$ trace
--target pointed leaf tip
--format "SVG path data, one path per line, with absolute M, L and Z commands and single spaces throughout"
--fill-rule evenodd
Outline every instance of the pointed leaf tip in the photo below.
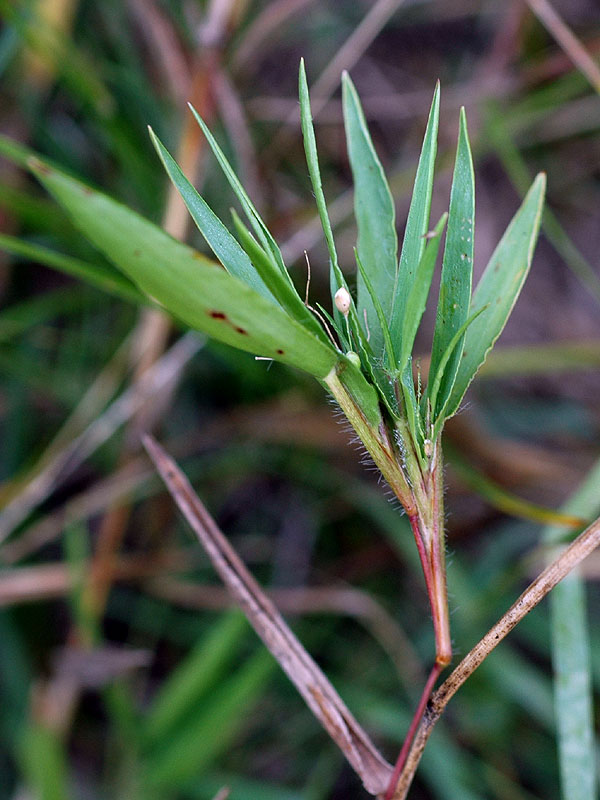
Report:
M 395 223 L 395 207 L 386 177 L 370 136 L 358 94 L 347 72 L 343 79 L 342 101 L 348 153 L 354 181 L 354 204 L 358 233 L 357 247 L 360 259 L 374 291 L 380 301 L 385 318 L 389 320 L 397 273 L 397 237 Z M 358 316 L 361 321 L 366 311 L 372 349 L 376 358 L 380 358 L 384 349 L 384 336 L 379 317 L 362 272 L 358 273 Z
M 402 245 L 395 289 L 392 301 L 390 328 L 394 341 L 401 339 L 406 310 L 406 303 L 414 283 L 417 269 L 424 251 L 426 242 L 425 236 L 429 229 L 429 223 L 434 174 L 435 161 L 437 150 L 437 137 L 439 121 L 440 87 L 438 80 L 433 96 L 414 183 L 413 192 Z
M 490 259 L 473 295 L 470 309 L 475 310 L 489 303 L 488 311 L 476 319 L 466 333 L 463 355 L 445 413 L 446 419 L 456 412 L 469 385 L 502 331 L 514 306 L 530 268 L 541 220 L 546 180 L 545 173 L 538 173 L 521 205 L 506 230 Z

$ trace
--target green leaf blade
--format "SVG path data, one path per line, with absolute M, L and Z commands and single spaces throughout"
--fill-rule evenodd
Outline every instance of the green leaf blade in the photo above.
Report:
M 301 114 L 301 125 L 307 164 L 321 224 L 329 252 L 332 275 L 331 283 L 336 286 L 336 291 L 341 287 L 348 288 L 339 266 L 338 257 L 322 185 L 317 149 L 311 110 L 309 93 L 304 62 L 301 58 L 299 72 L 299 95 Z
M 474 292 L 470 310 L 475 311 L 489 304 L 489 309 L 475 320 L 466 333 L 462 357 L 445 413 L 448 418 L 456 412 L 469 385 L 502 331 L 513 308 L 530 268 L 541 219 L 546 180 L 544 174 L 540 173 L 532 185 L 520 208 L 515 215 L 495 250 Z
M 338 355 L 331 345 L 325 344 L 269 301 L 216 264 L 187 246 L 172 238 L 161 229 L 121 204 L 37 160 L 29 160 L 29 168 L 69 215 L 77 228 L 146 294 L 188 325 L 237 348 L 298 367 L 320 378 L 325 377 L 337 363 Z
M 409 295 L 416 278 L 415 274 L 423 253 L 425 245 L 424 237 L 429 228 L 429 223 L 435 160 L 437 149 L 437 138 L 439 119 L 440 88 L 438 82 L 435 89 L 415 179 L 413 191 L 402 247 L 392 305 L 390 327 L 393 340 L 397 342 L 401 341 L 401 333 Z
M 239 278 L 265 298 L 273 300 L 273 296 L 260 277 L 246 253 L 186 177 L 176 162 L 150 127 L 149 129 L 150 137 L 155 148 L 171 181 L 178 191 L 195 223 L 217 258 L 229 273 Z
M 392 370 L 395 365 L 395 358 L 393 346 L 387 322 L 380 300 L 373 287 L 368 273 L 361 261 L 358 251 L 355 248 L 355 257 L 359 273 L 368 291 L 378 319 L 384 342 L 384 363 L 388 370 Z
M 474 225 L 475 205 L 473 164 L 467 129 L 465 112 L 463 107 L 460 114 L 459 135 L 452 186 L 437 313 L 433 342 L 430 375 L 436 376 L 442 360 L 457 332 L 464 326 L 469 314 L 472 280 L 474 249 Z M 430 396 L 434 418 L 446 402 L 452 390 L 460 362 L 464 343 L 464 336 L 455 345 L 441 376 L 436 399 Z
M 279 299 L 284 298 L 284 305 L 291 315 L 323 342 L 327 342 L 327 337 L 320 324 L 306 307 L 298 294 L 285 265 L 280 249 L 236 175 L 233 169 L 209 128 L 195 109 L 189 105 L 194 116 L 201 128 L 224 174 L 237 197 L 252 228 L 263 250 L 271 262 L 274 271 L 278 271 L 287 288 L 285 292 L 279 291 Z
M 438 222 L 427 243 L 415 273 L 415 279 L 407 299 L 406 308 L 402 328 L 400 357 L 397 366 L 398 373 L 403 372 L 410 358 L 417 331 L 425 309 L 440 244 L 441 235 L 448 215 L 444 214 Z
M 442 379 L 446 371 L 446 366 L 455 352 L 463 338 L 467 329 L 474 321 L 478 316 L 487 310 L 488 306 L 483 306 L 469 316 L 450 341 L 446 350 L 442 355 L 434 375 L 430 370 L 428 382 L 428 389 L 429 395 L 424 397 L 424 409 L 426 412 L 427 402 L 429 400 L 432 408 L 438 407 L 437 400 Z M 436 439 L 443 426 L 444 419 L 445 403 L 440 406 L 439 414 L 433 415 L 434 423 L 434 433 L 431 439 Z
M 397 273 L 397 236 L 395 226 L 395 211 L 391 193 L 380 162 L 370 137 L 357 93 L 348 75 L 343 75 L 343 109 L 349 158 L 354 180 L 354 202 L 358 233 L 357 248 L 361 262 L 368 273 L 374 291 L 380 299 L 384 315 L 389 319 Z M 384 348 L 384 337 L 371 297 L 360 272 L 358 278 L 358 316 L 361 321 L 365 312 L 370 333 L 370 343 L 376 358 L 380 357 Z
M 201 128 L 226 178 L 239 201 L 264 250 L 273 258 L 274 262 L 293 286 L 282 257 L 280 249 L 239 180 L 227 158 L 208 127 L 200 115 L 191 104 L 188 104 L 197 122 Z
M 239 241 L 260 277 L 268 287 L 271 295 L 290 316 L 312 331 L 318 331 L 320 338 L 325 338 L 324 332 L 320 327 L 306 306 L 300 299 L 295 290 L 274 265 L 270 258 L 243 223 L 234 209 L 231 209 L 233 222 Z

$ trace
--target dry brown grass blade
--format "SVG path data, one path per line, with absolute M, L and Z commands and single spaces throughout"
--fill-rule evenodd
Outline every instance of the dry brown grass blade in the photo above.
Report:
M 344 70 L 350 71 L 405 0 L 377 0 L 371 7 L 360 23 L 338 50 L 311 88 L 311 102 L 313 117 L 318 116 L 319 112 L 333 94 L 340 83 L 341 75 Z
M 436 724 L 451 698 L 492 651 L 519 622 L 564 578 L 600 545 L 600 517 L 574 540 L 527 588 L 508 610 L 462 660 L 432 697 L 414 739 L 403 771 L 392 800 L 405 800 L 424 750 L 426 744 Z
M 600 93 L 600 68 L 576 36 L 563 20 L 548 0 L 526 0 L 529 7 L 575 65 L 588 80 L 596 92 Z
M 150 436 L 145 436 L 144 445 L 180 510 L 200 540 L 216 570 L 262 640 L 299 691 L 312 712 L 340 748 L 362 781 L 367 791 L 374 795 L 382 793 L 389 782 L 392 770 L 347 708 L 329 681 L 293 634 L 273 604 L 255 580 L 210 516 L 184 475 L 175 463 Z
M 262 54 L 268 45 L 278 34 L 278 28 L 289 22 L 291 17 L 302 12 L 307 12 L 307 7 L 313 4 L 316 0 L 271 0 L 248 26 L 238 42 L 234 51 L 231 55 L 230 70 L 235 73 L 245 73 L 259 62 L 256 54 Z
M 126 390 L 98 417 L 80 434 L 55 454 L 12 501 L 7 504 L 0 514 L 0 542 L 4 541 L 38 504 L 48 497 L 60 483 L 66 479 L 84 460 L 113 435 L 116 430 L 127 421 L 141 408 L 170 386 L 180 375 L 182 370 L 194 354 L 203 346 L 204 340 L 195 334 L 189 333 L 181 337 L 153 367 L 146 372 L 141 380 Z
M 5 569 L 0 569 L 0 608 L 21 604 L 60 598 L 68 594 L 87 573 L 89 566 L 88 561 L 75 566 L 62 562 L 58 562 Z M 131 582 L 144 581 L 157 575 L 165 577 L 169 573 L 189 570 L 192 557 L 190 553 L 184 550 L 165 550 L 155 554 L 149 554 L 140 552 L 115 558 L 111 565 L 114 580 Z

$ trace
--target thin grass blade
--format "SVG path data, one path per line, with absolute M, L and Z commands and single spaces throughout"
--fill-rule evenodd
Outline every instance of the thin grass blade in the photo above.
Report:
M 295 303 L 290 299 L 285 306 L 294 309 L 293 316 L 297 319 L 316 336 L 326 342 L 327 337 L 319 323 L 304 306 L 297 292 L 285 265 L 280 249 L 239 180 L 216 140 L 196 110 L 190 104 L 190 108 L 208 141 L 211 148 L 232 189 L 236 195 L 253 229 L 262 248 L 273 264 L 273 268 L 279 271 L 288 287 L 288 294 L 295 297 Z
M 444 447 L 444 453 L 453 469 L 467 486 L 482 497 L 493 507 L 508 515 L 542 524 L 560 526 L 563 537 L 568 529 L 580 530 L 587 522 L 580 517 L 530 502 L 508 491 L 502 486 L 486 476 L 478 469 L 472 466 L 451 443 L 445 442 Z
M 199 113 L 189 104 L 190 109 L 203 132 L 223 172 L 240 203 L 264 250 L 273 258 L 274 262 L 293 286 L 278 246 L 238 178 L 218 143 Z
M 390 328 L 394 342 L 400 342 L 403 323 L 409 296 L 416 278 L 416 272 L 425 248 L 425 236 L 429 228 L 429 223 L 435 160 L 437 149 L 437 138 L 439 119 L 440 88 L 438 82 L 434 93 L 418 166 L 406 226 L 394 290 Z
M 379 297 L 385 317 L 389 320 L 397 271 L 397 236 L 395 226 L 395 211 L 392 196 L 380 162 L 373 145 L 358 96 L 349 76 L 345 73 L 343 77 L 343 109 L 348 151 L 354 182 L 354 202 L 358 233 L 357 248 L 360 259 L 369 277 L 374 293 Z M 370 343 L 376 358 L 380 358 L 384 349 L 384 335 L 369 292 L 360 273 L 358 279 L 358 316 L 361 323 L 365 310 L 370 334 Z
M 384 363 L 390 371 L 393 369 L 395 364 L 395 359 L 394 350 L 387 322 L 380 300 L 373 287 L 368 273 L 361 261 L 358 251 L 355 248 L 355 257 L 359 273 L 370 296 L 371 301 L 377 316 L 383 336 L 385 352 Z
M 596 800 L 598 793 L 594 724 L 593 693 L 585 585 L 581 575 L 574 570 L 550 594 L 550 612 L 552 635 L 552 657 L 554 669 L 554 694 L 558 741 L 561 793 L 563 800 Z M 563 512 L 593 519 L 600 511 L 600 502 L 598 490 L 600 483 L 600 462 L 596 462 L 580 488 L 563 507 Z M 553 545 L 564 540 L 564 531 L 554 526 L 545 529 L 544 540 Z
M 151 128 L 149 128 L 151 140 L 171 180 L 178 191 L 198 228 L 218 259 L 229 273 L 237 277 L 267 299 L 273 300 L 273 296 L 256 270 L 247 254 L 185 176 L 183 172 Z
M 544 173 L 539 173 L 523 202 L 496 248 L 474 292 L 470 310 L 475 311 L 489 304 L 489 310 L 477 318 L 466 332 L 463 355 L 445 413 L 446 418 L 452 416 L 457 410 L 470 383 L 503 329 L 520 292 L 530 267 L 540 225 L 546 180 Z
M 68 770 L 66 749 L 61 737 L 54 731 L 40 723 L 30 723 L 25 728 L 20 737 L 20 761 L 27 785 L 34 795 L 41 800 L 67 800 L 71 796 L 68 786 Z
M 442 408 L 450 395 L 457 374 L 464 343 L 464 334 L 454 345 L 449 355 L 449 347 L 458 331 L 464 329 L 469 313 L 473 267 L 475 198 L 474 193 L 474 173 L 464 108 L 460 112 L 459 134 L 452 186 L 437 313 L 432 349 L 431 374 L 436 375 L 446 354 L 447 359 L 435 397 L 429 395 L 433 418 L 437 416 L 437 410 Z
M 331 224 L 323 191 L 315 136 L 310 103 L 310 99 L 304 62 L 301 58 L 299 73 L 299 95 L 301 115 L 301 123 L 306 159 L 322 229 L 324 234 L 330 258 L 330 287 L 333 305 L 333 313 L 337 328 L 344 329 L 344 317 L 335 306 L 334 298 L 337 291 L 342 287 L 348 289 L 347 283 L 340 267 Z M 347 338 L 344 332 L 339 338 L 343 341 Z M 353 313 L 352 317 L 355 323 L 358 318 Z
M 403 373 L 410 357 L 418 328 L 426 306 L 436 261 L 439 250 L 442 232 L 448 216 L 445 212 L 432 232 L 423 253 L 415 273 L 415 278 L 408 297 L 402 328 L 400 356 L 397 365 L 398 372 Z
M 290 315 L 306 327 L 312 330 L 315 326 L 316 320 L 308 308 L 299 298 L 297 292 L 290 287 L 289 283 L 278 269 L 274 266 L 272 261 L 242 221 L 234 209 L 231 209 L 232 218 L 239 241 L 256 271 L 276 300 Z M 320 338 L 323 338 L 323 331 L 319 326 L 318 330 Z
M 239 611 L 233 611 L 223 615 L 199 641 L 195 647 L 169 677 L 155 698 L 144 720 L 143 737 L 146 745 L 157 745 L 167 737 L 172 736 L 177 727 L 188 721 L 191 708 L 199 706 L 210 689 L 217 683 L 225 666 L 232 660 L 249 628 L 244 616 Z
M 329 252 L 331 269 L 333 273 L 334 282 L 338 288 L 343 287 L 347 288 L 346 282 L 339 266 L 338 257 L 322 185 L 314 130 L 304 60 L 301 58 L 299 72 L 299 95 L 301 115 L 301 124 L 307 164 L 321 224 Z
M 246 658 L 235 674 L 228 680 L 223 682 L 212 694 L 209 701 L 194 709 L 190 720 L 178 730 L 162 741 L 146 762 L 144 777 L 151 795 L 155 792 L 164 793 L 177 787 L 181 787 L 194 776 L 203 772 L 231 747 L 235 738 L 246 723 L 276 667 L 276 663 L 269 653 L 260 648 L 251 658 Z

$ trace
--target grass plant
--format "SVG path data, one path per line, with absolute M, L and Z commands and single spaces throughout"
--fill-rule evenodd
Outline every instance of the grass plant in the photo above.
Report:
M 368 130 L 359 98 L 348 74 L 343 77 L 344 122 L 355 187 L 357 294 L 353 297 L 339 262 L 322 186 L 305 70 L 301 61 L 299 87 L 303 135 L 309 171 L 330 259 L 331 311 L 317 311 L 297 292 L 278 246 L 208 127 L 195 109 L 191 109 L 243 211 L 250 229 L 235 215 L 236 238 L 199 195 L 151 129 L 150 134 L 158 154 L 194 220 L 224 270 L 170 237 L 132 212 L 35 157 L 20 158 L 70 216 L 75 226 L 143 293 L 185 323 L 221 341 L 265 358 L 283 361 L 313 375 L 330 392 L 406 512 L 417 546 L 431 607 L 435 636 L 435 659 L 384 798 L 392 799 L 415 733 L 437 679 L 452 657 L 446 582 L 441 434 L 446 420 L 457 412 L 467 389 L 503 329 L 530 268 L 541 217 L 545 177 L 539 174 L 494 252 L 473 294 L 471 290 L 475 228 L 474 174 L 465 113 L 461 112 L 449 211 L 429 230 L 439 118 L 439 84 L 434 93 L 399 259 L 393 199 Z M 429 376 L 425 379 L 413 363 L 413 347 L 429 294 L 443 231 L 447 227 Z
M 558 796 L 571 800 L 595 796 L 592 696 L 598 633 L 586 625 L 583 576 L 574 574 L 553 593 L 550 619 L 539 609 L 523 617 L 598 539 L 596 526 L 562 553 L 572 534 L 597 514 L 597 470 L 559 513 L 544 506 L 570 485 L 569 470 L 534 441 L 571 426 L 585 468 L 596 423 L 573 403 L 553 410 L 534 398 L 530 411 L 513 403 L 497 377 L 585 371 L 599 364 L 596 340 L 493 349 L 527 277 L 540 227 L 591 295 L 599 296 L 594 266 L 560 203 L 541 220 L 546 178 L 530 179 L 532 161 L 557 176 L 556 110 L 575 111 L 586 82 L 574 70 L 538 89 L 505 89 L 473 115 L 476 99 L 465 85 L 475 156 L 484 188 L 496 155 L 523 199 L 478 281 L 473 279 L 475 220 L 474 169 L 465 110 L 460 110 L 455 148 L 436 86 L 417 168 L 400 157 L 384 175 L 386 138 L 395 139 L 356 72 L 365 108 L 346 73 L 340 97 L 353 190 L 340 195 L 331 168 L 334 141 L 326 125 L 315 134 L 304 64 L 299 73 L 300 115 L 308 176 L 285 125 L 269 140 L 265 97 L 253 100 L 260 181 L 226 72 L 249 63 L 245 40 L 269 42 L 270 14 L 236 33 L 245 13 L 237 3 L 221 40 L 203 38 L 220 26 L 217 1 L 208 5 L 200 55 L 191 59 L 200 77 L 189 91 L 173 90 L 173 108 L 194 100 L 174 158 L 163 144 L 174 140 L 164 103 L 128 29 L 128 12 L 112 2 L 94 12 L 100 25 L 68 27 L 91 12 L 70 1 L 65 28 L 53 33 L 31 3 L 0 4 L 8 33 L 0 40 L 0 75 L 23 44 L 35 87 L 23 103 L 35 150 L 2 137 L 1 154 L 29 171 L 51 194 L 43 198 L 15 171 L 0 188 L 0 202 L 17 224 L 0 233 L 0 248 L 15 258 L 13 304 L 0 313 L 0 360 L 6 409 L 0 527 L 2 603 L 41 602 L 34 615 L 19 607 L 0 613 L 0 676 L 6 693 L 7 798 L 22 779 L 42 798 L 71 798 L 81 762 L 99 774 L 98 790 L 122 798 L 221 798 L 223 785 L 243 799 L 323 800 L 355 792 L 335 750 L 327 750 L 238 613 L 214 613 L 228 602 L 216 587 L 195 585 L 210 578 L 204 566 L 171 547 L 174 526 L 159 525 L 169 512 L 155 500 L 160 489 L 146 462 L 128 449 L 147 423 L 138 411 L 169 392 L 185 365 L 202 387 L 186 390 L 163 419 L 163 434 L 215 509 L 244 495 L 244 483 L 294 481 L 280 505 L 290 509 L 285 525 L 318 519 L 320 557 L 334 553 L 364 587 L 353 594 L 335 587 L 320 594 L 273 592 L 285 613 L 301 612 L 298 634 L 326 665 L 335 685 L 370 731 L 399 747 L 393 770 L 362 731 L 348 744 L 328 723 L 326 714 L 349 714 L 338 695 L 325 713 L 311 692 L 306 700 L 364 780 L 351 748 L 365 746 L 381 779 L 370 792 L 386 799 L 404 797 L 420 762 L 414 797 L 519 799 Z M 306 440 L 330 446 L 326 412 L 310 377 L 330 396 L 407 514 L 400 516 L 376 489 L 331 458 L 326 470 Z M 313 110 L 331 122 L 333 72 L 354 63 L 392 13 L 383 0 L 360 21 L 356 12 L 331 11 L 348 40 L 311 90 Z M 132 332 L 137 308 L 152 347 L 169 333 L 157 309 L 210 338 L 186 335 L 149 369 L 145 384 L 126 354 L 140 352 Z M 44 625 L 50 597 L 63 597 L 72 628 L 65 639 L 82 660 L 76 671 L 59 660 L 42 683 L 38 662 L 55 624 Z M 457 476 L 490 504 L 487 535 L 452 544 L 452 567 L 446 575 L 446 526 L 460 534 L 465 519 L 456 500 Z M 533 525 L 501 520 L 497 512 L 553 525 L 544 538 L 551 573 L 525 590 L 522 611 L 503 614 L 534 569 L 521 557 L 538 542 Z M 520 445 L 485 432 L 487 456 L 476 448 L 479 421 L 465 409 L 465 393 L 481 368 L 478 395 L 492 420 L 528 431 Z M 71 175 L 101 175 L 111 192 L 154 219 L 162 206 L 156 152 L 172 181 L 163 228 Z M 273 508 L 245 504 L 250 534 L 233 537 L 269 584 L 253 522 L 268 530 Z M 323 245 L 316 246 L 308 205 L 298 192 L 290 209 L 301 231 L 285 242 L 290 189 L 310 179 Z M 32 297 L 32 261 L 90 284 L 86 291 L 52 278 L 49 290 Z M 526 501 L 529 464 L 546 460 L 556 492 Z M 184 244 L 186 216 L 176 209 L 177 192 L 217 261 Z M 150 678 L 140 652 L 117 654 L 109 647 L 115 633 L 158 654 Z M 435 692 L 438 675 L 499 616 L 500 620 Z M 214 154 L 201 191 L 192 164 L 207 141 Z M 187 10 L 177 4 L 152 24 L 173 23 L 184 42 Z M 413 185 L 403 239 L 398 240 L 396 212 L 408 182 Z M 360 566 L 390 555 L 390 546 L 402 567 L 361 573 Z M 307 286 L 291 264 L 304 246 L 311 249 Z M 440 714 L 483 656 L 476 678 L 466 682 L 448 720 Z M 204 80 L 212 80 L 227 135 L 219 128 Z M 104 716 L 98 723 L 85 698 L 97 692 Z M 87 748 L 86 731 L 102 732 L 101 753 Z M 245 431 L 231 449 L 221 442 L 222 430 Z M 322 262 L 327 259 L 331 301 L 323 301 Z M 550 640 L 555 668 L 555 715 L 548 669 Z M 446 214 L 439 195 L 454 161 Z M 100 663 L 106 668 L 102 686 L 85 683 Z M 177 467 L 163 475 L 178 503 Z M 489 651 L 522 618 L 519 628 L 490 659 Z M 347 244 L 351 211 L 357 231 L 353 255 Z M 214 400 L 221 415 L 212 425 L 203 412 Z M 123 422 L 129 427 L 121 446 L 109 439 Z M 161 513 L 145 515 L 133 502 L 143 498 Z M 266 722 L 286 715 L 273 741 Z M 56 556 L 56 536 L 62 536 L 63 561 L 39 562 Z M 188 581 L 169 577 L 170 565 L 194 577 Z M 183 63 L 156 58 L 156 70 Z M 146 122 L 153 124 L 149 141 L 138 135 Z M 554 767 L 554 735 L 559 741 L 560 767 Z M 429 610 L 418 592 L 424 575 Z M 229 220 L 223 212 L 232 198 L 237 202 Z M 273 558 L 275 581 L 286 570 Z M 278 361 L 300 372 L 268 368 Z M 159 537 L 158 556 L 145 551 Z M 159 470 L 167 457 L 154 450 Z M 174 651 L 180 664 L 169 676 Z M 56 421 L 68 419 L 55 439 Z

